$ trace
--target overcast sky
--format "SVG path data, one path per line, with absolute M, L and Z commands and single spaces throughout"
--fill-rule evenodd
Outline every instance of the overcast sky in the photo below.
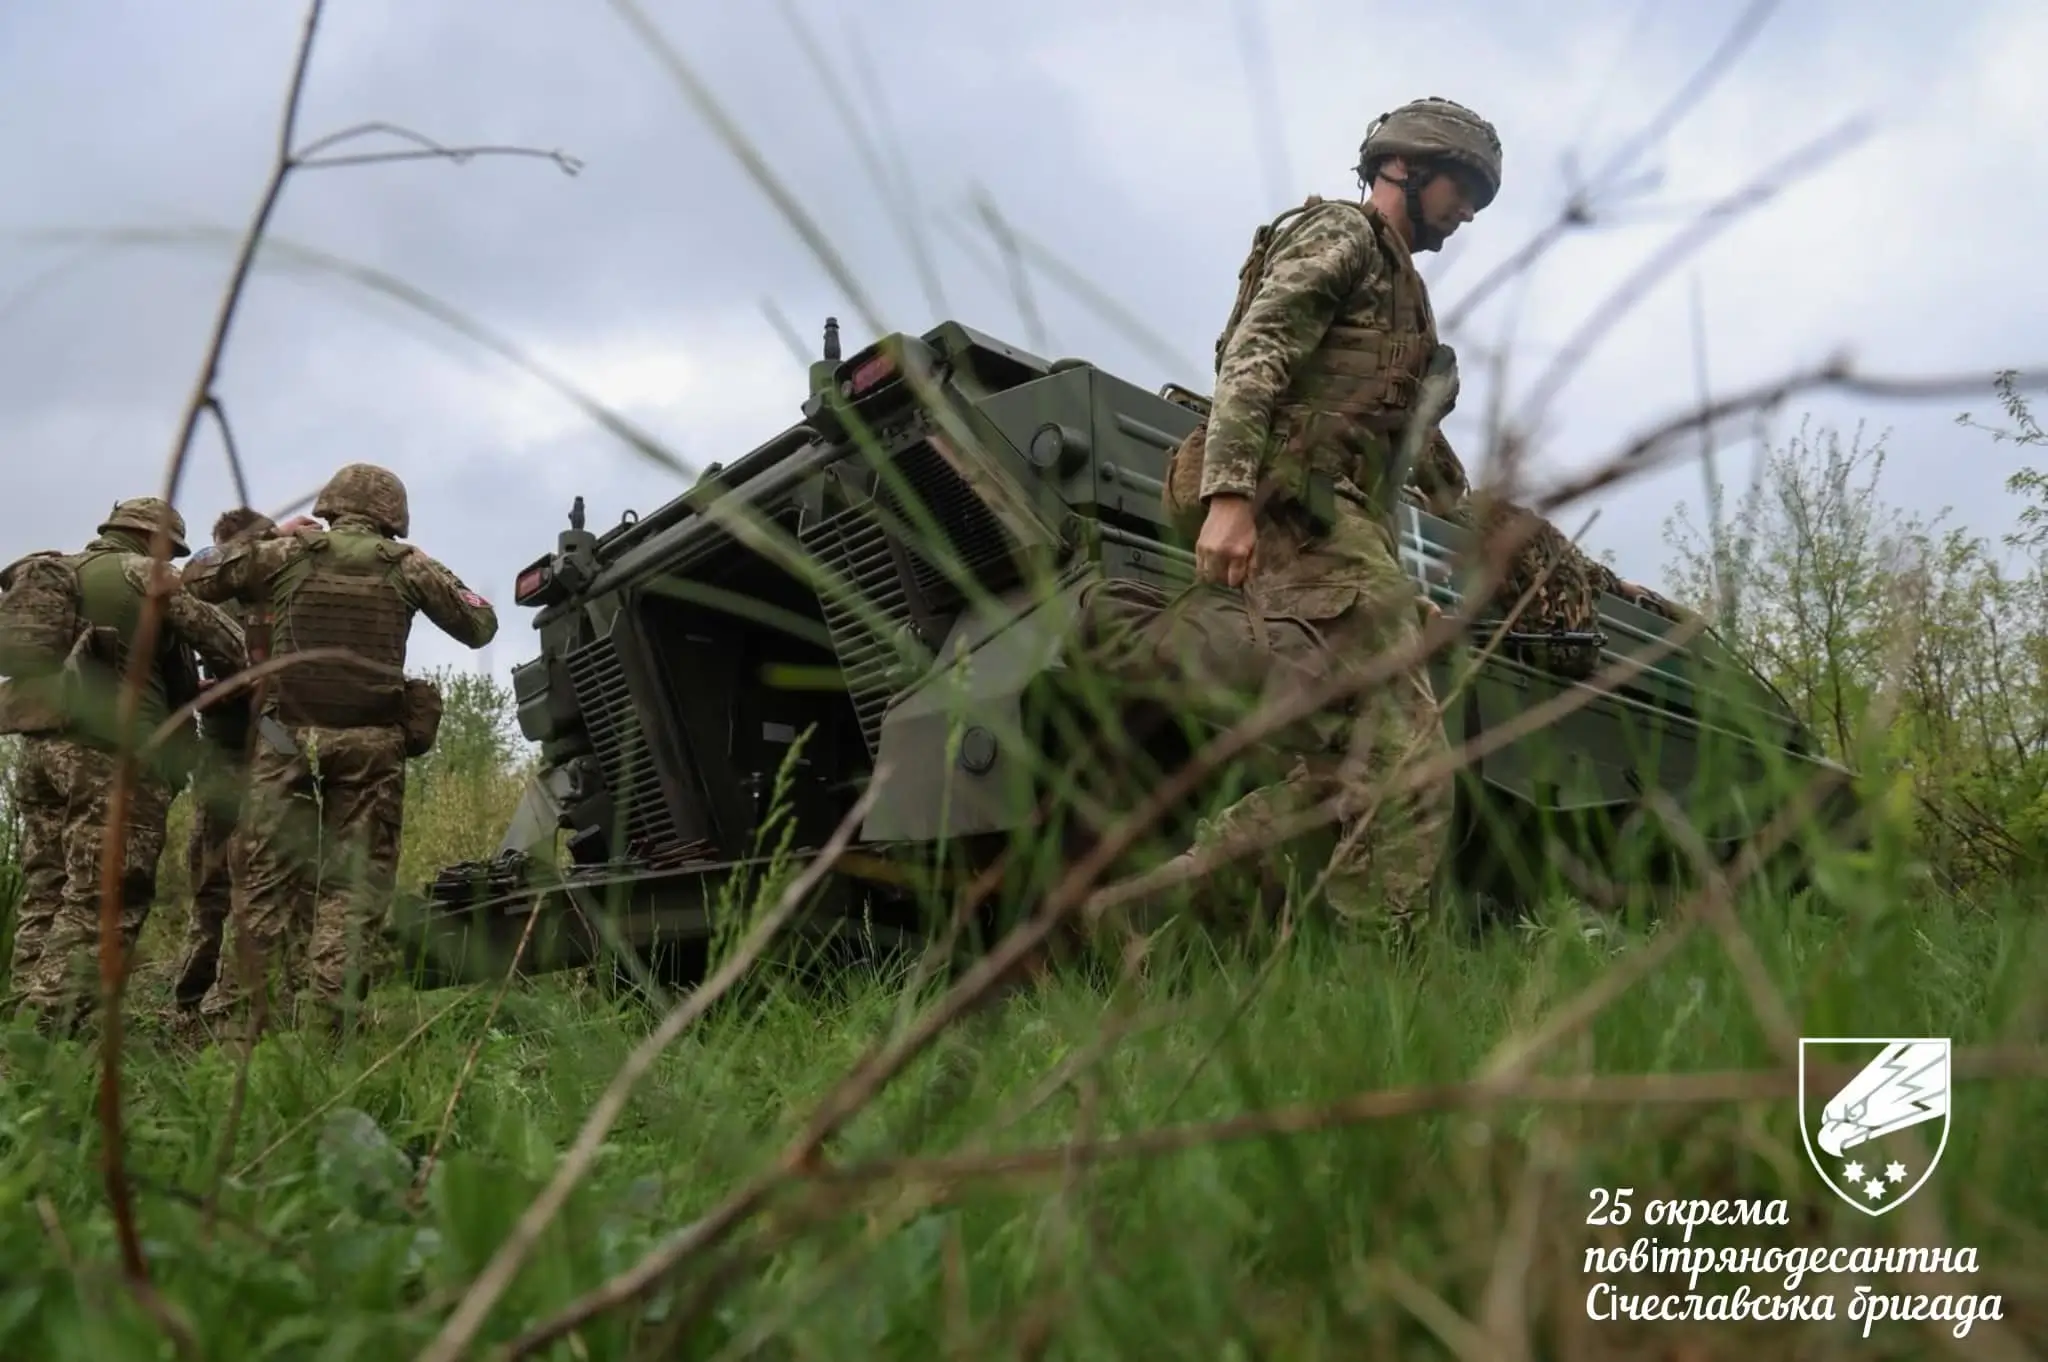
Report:
M 1083 355 L 1142 384 L 1209 381 L 1207 359 L 1252 228 L 1307 193 L 1355 194 L 1350 168 L 1369 119 L 1417 94 L 1459 98 L 1495 120 L 1506 142 L 1506 188 L 1427 270 L 1440 315 L 1560 210 L 1568 154 L 1588 169 L 1611 157 L 1701 63 L 1743 6 L 1620 0 L 1449 0 L 1424 7 L 1306 0 L 1041 0 L 1027 26 L 1016 7 L 949 2 L 656 0 L 647 9 L 834 243 L 889 326 L 921 331 L 943 314 L 1057 355 Z M 1856 112 L 1876 117 L 1871 139 L 1719 234 L 1608 334 L 1553 407 L 1537 471 L 1554 475 L 1694 399 L 1693 288 L 1704 306 L 1708 382 L 1724 392 L 1849 346 L 1878 372 L 1982 371 L 1982 398 L 1911 405 L 1815 397 L 1782 415 L 1891 431 L 1890 497 L 1998 532 L 2013 452 L 1952 424 L 1963 405 L 1991 415 L 1990 372 L 2048 363 L 2048 291 L 2037 261 L 2048 232 L 2048 7 L 2034 0 L 1873 7 L 1853 0 L 1786 0 L 1700 106 L 1640 162 L 1660 177 L 1625 225 L 1574 235 L 1458 335 L 1467 385 L 1450 429 L 1474 465 L 1489 382 L 1477 358 L 1515 323 L 1511 403 L 1613 288 L 1706 204 Z M 694 466 L 735 457 L 797 418 L 804 364 L 768 314 L 779 311 L 813 348 L 825 314 L 841 317 L 849 353 L 870 338 L 857 309 L 613 6 L 550 0 L 331 0 L 311 67 L 299 142 L 371 120 L 400 124 L 443 142 L 523 144 L 573 154 L 579 175 L 534 158 L 323 169 L 295 176 L 273 221 L 277 237 L 387 271 L 536 355 L 649 429 Z M 304 6 L 279 0 L 18 0 L 0 7 L 0 229 L 0 556 L 82 542 L 113 499 L 156 491 L 231 259 L 227 240 L 105 247 L 47 235 L 50 229 L 242 227 L 266 175 Z M 262 507 L 308 495 L 343 461 L 383 462 L 409 483 L 414 538 L 500 605 L 505 626 L 481 663 L 500 673 L 533 650 L 529 615 L 509 602 L 516 569 L 550 546 L 577 492 L 600 527 L 681 489 L 507 362 L 355 284 L 278 265 L 252 280 L 219 384 Z M 1657 581 L 1669 556 L 1659 531 L 1672 506 L 1701 494 L 1696 462 L 1607 495 L 1587 540 L 1631 575 Z M 1012 224 L 1164 338 L 1167 353 L 1037 268 L 1023 309 L 971 205 L 982 190 Z M 818 42 L 912 190 L 893 214 L 789 22 L 793 11 Z M 234 496 L 219 443 L 206 433 L 177 499 L 197 539 Z M 423 621 L 414 631 L 415 664 L 459 661 L 464 653 Z M 922 235 L 930 269 L 904 241 L 903 218 Z

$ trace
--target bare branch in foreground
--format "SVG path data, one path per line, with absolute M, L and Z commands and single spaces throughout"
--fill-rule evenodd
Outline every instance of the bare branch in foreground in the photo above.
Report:
M 131 1190 L 125 1177 L 121 1106 L 120 1067 L 122 1048 L 121 994 L 126 972 L 121 927 L 122 869 L 126 859 L 129 803 L 138 771 L 131 735 L 139 711 L 143 684 L 155 658 L 167 587 L 159 580 L 146 596 L 131 646 L 117 709 L 117 760 L 100 857 L 99 970 L 102 1050 L 99 1101 L 106 1188 L 127 1279 L 147 1284 L 149 1276 L 133 1215 Z M 164 500 L 172 505 L 194 434 L 217 378 L 225 346 L 256 251 L 288 174 L 291 144 L 323 0 L 312 0 L 306 15 L 283 115 L 275 164 L 220 303 L 201 369 L 188 400 L 166 473 Z M 163 521 L 151 533 L 150 556 L 157 574 L 165 573 L 170 547 L 169 521 Z
M 98 957 L 101 1022 L 99 1105 L 106 1187 L 127 1281 L 146 1284 L 149 1276 L 133 1214 L 132 1194 L 125 1175 L 121 1108 L 122 996 L 127 974 L 126 949 L 121 938 L 121 872 L 127 854 L 129 809 L 139 769 L 134 730 L 146 678 L 156 656 L 168 592 L 178 588 L 168 577 L 170 534 L 168 521 L 157 524 L 149 539 L 154 580 L 141 608 L 116 707 L 116 763 L 101 847 Z M 325 0 L 311 0 L 305 15 L 281 119 L 272 164 L 256 210 L 240 241 L 229 278 L 220 299 L 198 376 L 188 396 L 166 469 L 162 499 L 173 506 L 200 419 L 209 412 L 218 420 L 245 505 L 248 490 L 216 390 L 226 348 L 256 258 L 288 179 L 300 162 L 293 150 L 300 107 Z M 363 130 L 348 130 L 318 145 L 330 145 Z
M 535 158 L 550 161 L 567 176 L 576 176 L 584 166 L 581 160 L 563 151 L 508 144 L 446 145 L 402 125 L 379 121 L 355 125 L 318 138 L 291 156 L 293 169 L 312 169 L 429 159 L 461 165 L 478 158 Z M 320 155 L 330 147 L 380 134 L 414 144 L 409 149 L 354 153 L 340 156 Z
M 1310 1103 L 1246 1113 L 1220 1120 L 1154 1128 L 1124 1135 L 1000 1153 L 888 1159 L 814 1169 L 804 1179 L 822 1183 L 948 1184 L 990 1178 L 1063 1176 L 1075 1165 L 1159 1155 L 1276 1135 L 1307 1134 L 1378 1121 L 1516 1105 L 1573 1105 L 1619 1107 L 1720 1104 L 1780 1099 L 1797 1093 L 1799 1073 L 1797 1066 L 1695 1073 L 1554 1076 L 1523 1075 L 1506 1082 L 1477 1079 L 1456 1083 L 1374 1090 L 1329 1103 Z M 1987 1080 L 2048 1078 L 2048 1051 L 2038 1047 L 2009 1046 L 1957 1050 L 1952 1065 L 1956 1077 Z M 1858 1072 L 1855 1065 L 1809 1065 L 1809 1080 L 1846 1082 Z

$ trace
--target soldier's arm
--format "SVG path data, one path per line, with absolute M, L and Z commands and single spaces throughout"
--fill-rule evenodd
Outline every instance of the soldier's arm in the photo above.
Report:
M 130 554 L 123 563 L 130 584 L 140 592 L 149 593 L 153 574 L 161 572 L 168 589 L 164 595 L 164 627 L 170 634 L 194 650 L 214 677 L 225 677 L 242 669 L 247 663 L 245 640 L 240 628 L 222 609 L 195 596 L 179 574 L 172 573 L 143 554 Z
M 166 597 L 166 617 L 171 627 L 198 655 L 212 677 L 227 678 L 248 666 L 244 633 L 230 616 L 217 606 L 196 597 L 182 588 Z
M 493 606 L 480 595 L 467 587 L 451 569 L 417 548 L 403 559 L 401 577 L 412 593 L 414 605 L 441 630 L 469 648 L 482 648 L 494 638 L 499 623 Z
M 253 604 L 262 603 L 268 594 L 270 580 L 296 550 L 294 538 L 261 538 L 237 543 L 224 550 L 211 547 L 199 550 L 188 561 L 180 574 L 185 590 L 201 602 L 217 605 L 237 600 Z
M 1264 467 L 1277 399 L 1286 391 L 1299 364 L 1315 350 L 1345 300 L 1364 283 L 1377 264 L 1376 243 L 1364 215 L 1346 204 L 1329 204 L 1307 214 L 1272 246 L 1259 284 L 1221 353 L 1206 438 L 1200 493 L 1204 500 L 1218 494 L 1252 495 Z

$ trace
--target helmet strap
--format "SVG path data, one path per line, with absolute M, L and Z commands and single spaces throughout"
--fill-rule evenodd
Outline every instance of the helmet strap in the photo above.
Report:
M 1376 167 L 1374 178 L 1387 180 L 1400 186 L 1403 192 L 1404 206 L 1410 229 L 1411 250 L 1422 251 L 1436 250 L 1443 244 L 1442 239 L 1430 230 L 1423 215 L 1420 199 L 1421 191 L 1438 176 L 1436 167 L 1409 162 L 1405 179 L 1394 180 Z

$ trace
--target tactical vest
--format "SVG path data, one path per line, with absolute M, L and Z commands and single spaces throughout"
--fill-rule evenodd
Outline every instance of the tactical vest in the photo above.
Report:
M 1296 485 L 1308 471 L 1346 479 L 1375 506 L 1390 507 L 1396 490 L 1385 485 L 1390 472 L 1391 440 L 1405 422 L 1437 343 L 1435 320 L 1426 291 L 1405 244 L 1373 207 L 1346 203 L 1346 207 L 1366 216 L 1391 269 L 1377 272 L 1343 302 L 1319 346 L 1297 370 L 1275 410 L 1273 474 L 1282 485 Z
M 304 531 L 296 537 L 304 550 L 274 580 L 270 599 L 274 658 L 321 649 L 343 649 L 371 666 L 326 660 L 285 667 L 270 677 L 270 691 L 278 717 L 284 723 L 340 728 L 397 725 L 404 719 L 403 669 L 414 607 L 399 583 L 401 564 L 414 548 L 368 532 Z
M 1435 320 L 1425 287 L 1398 235 L 1372 205 L 1312 196 L 1255 231 L 1251 249 L 1240 269 L 1238 294 L 1214 348 L 1217 364 L 1257 290 L 1273 246 L 1311 210 L 1327 203 L 1365 217 L 1391 268 L 1377 272 L 1346 299 L 1316 349 L 1300 367 L 1275 405 L 1268 472 L 1276 491 L 1300 500 L 1310 501 L 1309 473 L 1343 479 L 1378 506 L 1391 507 L 1393 489 L 1383 489 L 1393 463 L 1392 436 L 1402 427 L 1438 345 Z M 1199 525 L 1201 458 L 1206 439 L 1206 418 L 1170 457 L 1164 507 L 1178 528 L 1189 533 Z

